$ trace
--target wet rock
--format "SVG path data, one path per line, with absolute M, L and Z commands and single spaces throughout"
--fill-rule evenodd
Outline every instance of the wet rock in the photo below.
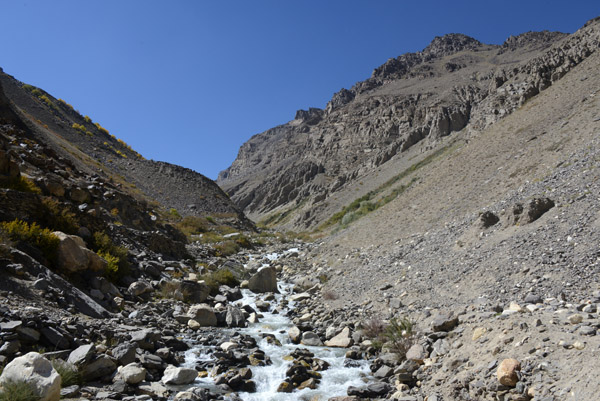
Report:
M 300 343 L 302 334 L 301 330 L 296 326 L 294 326 L 288 330 L 288 335 L 291 341 L 295 344 L 296 344 Z
M 321 340 L 317 334 L 311 331 L 307 331 L 302 334 L 301 344 L 311 346 L 319 346 L 323 345 L 322 341 Z
M 246 327 L 247 325 L 246 320 L 242 311 L 242 310 L 232 305 L 228 305 L 226 315 L 225 322 L 228 327 Z
M 9 381 L 25 381 L 31 384 L 42 401 L 58 401 L 60 398 L 61 380 L 60 376 L 47 359 L 38 353 L 31 352 L 23 356 L 16 358 L 5 367 L 0 378 L 0 384 Z
M 249 279 L 248 283 L 248 287 L 252 292 L 259 293 L 265 293 L 269 292 L 278 293 L 277 284 L 277 273 L 274 267 L 266 266 L 268 267 L 263 267 L 255 274 Z

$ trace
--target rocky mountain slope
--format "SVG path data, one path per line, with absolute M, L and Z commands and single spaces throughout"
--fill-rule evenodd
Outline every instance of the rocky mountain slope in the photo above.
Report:
M 428 156 L 427 151 L 440 149 L 448 138 L 460 132 L 467 136 L 477 135 L 516 110 L 558 81 L 575 67 L 598 50 L 600 41 L 600 23 L 596 18 L 571 35 L 554 32 L 531 32 L 507 39 L 501 46 L 487 45 L 461 34 L 452 34 L 436 38 L 421 52 L 403 55 L 388 61 L 374 70 L 370 78 L 335 94 L 324 110 L 314 108 L 298 111 L 294 120 L 253 137 L 241 147 L 238 156 L 231 166 L 220 174 L 217 182 L 252 219 L 282 227 L 298 229 L 313 229 L 354 200 L 384 185 L 403 166 L 408 167 Z
M 158 202 L 165 209 L 176 209 L 181 216 L 195 216 L 220 215 L 238 223 L 250 227 L 250 223 L 240 211 L 213 181 L 196 172 L 172 164 L 145 159 L 126 144 L 112 135 L 98 123 L 93 122 L 89 117 L 80 115 L 73 107 L 64 101 L 55 98 L 41 89 L 23 83 L 0 71 L 0 85 L 6 100 L 1 107 L 12 111 L 35 138 L 54 150 L 57 154 L 73 163 L 78 169 L 89 174 L 95 174 L 121 185 L 124 191 L 128 191 L 141 199 Z

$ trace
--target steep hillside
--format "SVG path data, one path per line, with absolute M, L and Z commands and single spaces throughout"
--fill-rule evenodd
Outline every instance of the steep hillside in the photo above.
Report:
M 403 55 L 387 62 L 374 70 L 371 78 L 335 94 L 325 109 L 300 110 L 293 121 L 254 136 L 241 147 L 237 158 L 229 168 L 221 173 L 217 182 L 246 213 L 254 220 L 277 226 L 298 229 L 315 228 L 353 201 L 374 192 L 381 198 L 391 194 L 386 189 L 398 172 L 423 160 L 427 164 L 430 153 L 440 151 L 453 133 L 461 132 L 468 136 L 476 135 L 521 107 L 529 100 L 555 83 L 600 47 L 600 23 L 596 18 L 572 35 L 553 32 L 531 32 L 509 38 L 502 46 L 486 45 L 465 35 L 451 34 L 436 38 L 421 52 Z
M 98 123 L 93 122 L 89 117 L 80 115 L 73 107 L 64 101 L 55 98 L 43 90 L 23 83 L 4 73 L 0 73 L 0 81 L 4 94 L 9 101 L 3 106 L 11 109 L 12 113 L 18 117 L 36 139 L 46 144 L 63 157 L 71 161 L 79 170 L 92 174 L 97 174 L 122 186 L 123 190 L 131 193 L 141 199 L 158 202 L 165 209 L 176 209 L 181 216 L 200 216 L 215 215 L 223 218 L 231 223 L 251 228 L 251 224 L 220 188 L 211 180 L 196 172 L 169 163 L 146 160 L 124 142 L 112 135 Z

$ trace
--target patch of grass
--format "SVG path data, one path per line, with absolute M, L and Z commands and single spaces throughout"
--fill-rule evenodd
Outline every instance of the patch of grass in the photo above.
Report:
M 105 259 L 108 263 L 105 275 L 109 280 L 116 283 L 125 276 L 130 273 L 130 267 L 127 258 L 128 252 L 126 248 L 115 245 L 105 232 L 95 232 L 93 236 L 93 243 L 92 248 L 97 254 Z
M 198 235 L 207 232 L 209 224 L 208 220 L 206 218 L 195 216 L 187 216 L 177 223 L 176 222 L 176 227 L 187 236 L 189 237 L 192 235 Z M 175 214 L 179 215 L 176 209 L 171 209 L 169 212 L 170 217 L 176 218 Z
M 30 179 L 22 175 L 21 175 L 7 182 L 4 186 L 5 188 L 14 190 L 22 192 L 26 192 L 38 194 L 41 194 L 41 189 Z
M 61 378 L 61 388 L 68 387 L 74 385 L 83 385 L 83 379 L 81 375 L 76 366 L 67 362 L 63 361 L 59 359 L 55 359 L 51 361 L 52 365 L 57 372 Z
M 386 343 L 390 346 L 391 351 L 393 352 L 402 360 L 406 359 L 406 353 L 410 347 L 414 344 L 414 333 L 413 331 L 414 325 L 408 318 L 399 318 L 401 319 L 392 318 L 384 333 L 386 339 Z
M 10 380 L 2 383 L 2 388 L 0 392 L 0 401 L 39 401 L 41 398 L 37 393 L 34 386 L 32 384 L 25 381 L 14 381 Z
M 338 298 L 338 297 L 336 293 L 330 290 L 324 290 L 322 293 L 322 298 L 325 300 L 334 300 Z
M 210 290 L 211 295 L 217 295 L 218 293 L 219 286 L 226 285 L 232 287 L 238 286 L 240 283 L 231 271 L 227 269 L 221 269 L 208 274 L 204 275 L 199 278 L 205 281 Z
M 181 282 L 175 280 L 169 281 L 164 282 L 157 293 L 157 297 L 164 299 L 173 299 L 185 302 L 188 298 L 190 294 L 182 289 Z
M 333 215 L 324 223 L 318 227 L 317 231 L 323 230 L 334 225 L 339 224 L 343 227 L 349 224 L 372 211 L 394 200 L 416 181 L 415 177 L 408 183 L 392 189 L 389 194 L 377 199 L 378 196 L 398 182 L 437 159 L 446 153 L 454 150 L 459 145 L 455 144 L 451 144 L 441 148 L 427 156 L 420 161 L 412 165 L 377 188 L 358 198 L 338 212 Z M 347 220 L 343 221 L 344 217 Z
M 52 231 L 48 229 L 42 228 L 36 223 L 29 224 L 21 220 L 17 219 L 10 222 L 0 222 L 0 228 L 11 240 L 16 242 L 23 241 L 39 249 L 42 253 L 45 259 L 53 265 L 56 263 L 58 246 L 60 241 L 58 237 L 52 233 Z

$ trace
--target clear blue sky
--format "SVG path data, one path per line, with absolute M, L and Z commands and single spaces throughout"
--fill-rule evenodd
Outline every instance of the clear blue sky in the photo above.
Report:
M 2 34 L 0 38 L 0 67 L 20 80 L 37 86 L 70 103 L 83 114 L 90 116 L 148 158 L 180 164 L 214 178 L 234 160 L 240 146 L 253 135 L 293 119 L 296 109 L 325 106 L 333 93 L 369 77 L 372 70 L 391 57 L 423 49 L 435 36 L 453 32 L 464 33 L 486 43 L 501 43 L 510 35 L 532 30 L 557 30 L 572 33 L 590 19 L 600 15 L 600 1 L 478 1 L 302 0 L 244 1 L 58 0 L 2 1 Z

